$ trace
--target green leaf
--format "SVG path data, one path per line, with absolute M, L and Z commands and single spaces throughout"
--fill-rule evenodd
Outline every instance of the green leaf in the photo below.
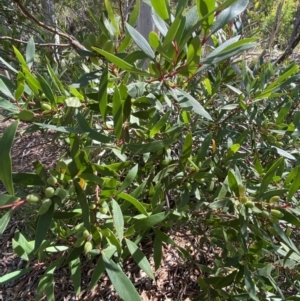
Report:
M 80 294 L 81 290 L 81 275 L 80 264 L 81 266 L 80 258 L 78 257 L 69 263 L 70 267 L 71 274 L 71 278 L 74 286 L 74 289 L 77 297 Z
M 116 137 L 118 140 L 121 139 L 122 135 L 123 123 L 123 106 L 119 90 L 117 86 L 115 86 L 113 97 L 113 105 L 112 110 L 114 125 L 114 130 Z
M 178 30 L 179 29 L 182 18 L 182 15 L 178 15 L 172 23 L 168 30 L 168 31 L 163 41 L 163 47 L 166 49 L 174 40 Z
M 33 120 L 35 116 L 33 112 L 25 109 L 24 109 L 20 111 L 18 115 L 18 118 L 22 121 L 29 121 Z
M 4 132 L 0 140 L 0 179 L 2 182 L 4 186 L 10 195 L 14 195 L 14 190 L 12 178 L 12 165 L 10 153 L 13 142 L 17 129 L 18 125 L 18 121 L 16 121 L 10 125 Z
M 138 231 L 149 229 L 165 220 L 169 215 L 169 213 L 161 212 L 162 213 L 155 214 L 148 217 L 137 220 L 134 223 L 134 228 Z
M 28 67 L 31 68 L 34 61 L 35 51 L 35 45 L 33 37 L 31 37 L 28 42 L 26 48 L 26 62 Z
M 82 211 L 82 215 L 85 228 L 90 232 L 91 231 L 90 218 L 89 205 L 85 194 L 83 190 L 77 181 L 75 181 L 73 182 L 75 187 L 78 200 L 80 204 L 80 207 Z
M 151 3 L 153 8 L 157 14 L 160 18 L 166 21 L 168 21 L 170 17 L 169 16 L 169 9 L 167 0 L 151 0 Z
M 230 190 L 235 193 L 236 196 L 240 195 L 239 194 L 238 182 L 234 173 L 232 170 L 229 170 L 228 173 L 228 177 L 227 179 Z
M 129 202 L 133 205 L 135 206 L 138 211 L 146 216 L 150 216 L 149 215 L 146 210 L 144 206 L 138 200 L 132 196 L 123 192 L 122 192 L 118 194 L 118 197 L 123 199 Z
M 27 68 L 27 65 L 25 60 L 21 53 L 20 53 L 18 49 L 13 46 L 13 49 L 16 56 L 18 60 L 22 66 Z
M 92 275 L 90 284 L 89 286 L 89 290 L 93 290 L 92 289 L 97 283 L 105 271 L 104 261 L 103 260 L 102 256 L 100 256 L 94 269 L 94 271 Z
M 53 108 L 57 109 L 57 105 L 55 96 L 50 86 L 46 80 L 40 75 L 38 75 L 38 80 L 40 84 L 42 90 L 46 97 L 50 102 L 52 107 L 55 107 Z
M 5 99 L 0 96 L 0 108 L 2 108 L 7 111 L 11 112 L 13 114 L 18 114 L 19 112 L 19 108 L 11 102 Z
M 249 2 L 249 0 L 239 0 L 234 3 L 234 4 L 227 8 L 222 11 L 221 12 L 217 17 L 211 29 L 211 34 L 215 33 L 216 32 L 220 29 L 224 27 L 226 24 L 237 16 L 241 14 L 247 7 Z
M 156 236 L 154 240 L 154 247 L 153 245 L 154 253 L 154 258 L 155 270 L 159 270 L 158 269 L 160 266 L 161 261 L 162 257 L 162 241 Z
M 116 56 L 110 53 L 98 48 L 94 47 L 91 48 L 106 58 L 111 62 L 120 68 L 131 73 L 143 76 L 150 76 L 150 74 L 149 73 L 136 68 L 132 65 L 123 60 Z
M 0 207 L 6 205 L 11 204 L 21 199 L 19 198 L 14 196 L 3 194 L 1 194 L 0 197 Z
M 124 234 L 124 219 L 121 208 L 120 207 L 118 203 L 113 199 L 112 198 L 112 203 L 113 217 L 114 225 L 117 236 L 121 244 Z
M 3 93 L 6 97 L 12 99 L 10 100 L 14 100 L 14 97 L 6 85 L 0 77 L 0 89 L 1 93 Z
M 32 267 L 31 267 L 20 270 L 17 270 L 6 274 L 0 277 L 0 285 L 3 285 L 9 282 L 14 282 L 12 281 L 16 280 L 24 275 L 25 275 L 30 271 L 32 270 Z
M 207 32 L 213 23 L 214 19 L 214 15 L 212 13 L 215 9 L 215 0 L 197 0 L 196 2 L 197 4 L 198 12 L 200 19 L 204 19 L 202 18 L 207 17 L 203 20 L 202 24 L 202 28 L 204 31 L 205 36 Z
M 16 243 L 20 246 L 25 253 L 26 255 L 30 255 L 33 251 L 34 250 L 34 246 L 33 241 L 28 242 L 24 236 L 17 230 L 15 233 L 14 239 Z
M 0 219 L 0 234 L 1 236 L 4 232 L 9 222 L 13 212 L 13 210 L 11 209 L 7 211 Z
M 173 172 L 176 167 L 178 167 L 178 163 L 174 164 L 171 164 L 164 168 L 159 171 L 156 175 L 152 181 L 156 183 L 161 181 L 162 179 L 166 177 L 172 172 Z
M 45 214 L 39 216 L 37 225 L 36 229 L 35 238 L 35 243 L 34 252 L 37 252 L 43 241 L 49 229 L 52 222 L 53 215 L 54 211 L 54 207 L 55 205 L 53 201 L 51 205 L 51 206 Z
M 104 121 L 106 121 L 107 103 L 107 97 L 108 75 L 108 68 L 107 63 L 104 68 L 102 70 L 102 74 L 100 80 L 98 94 L 99 110 L 100 108 L 101 115 Z
M 141 301 L 141 299 L 132 283 L 123 272 L 117 264 L 103 254 L 102 256 L 103 258 L 105 269 L 116 291 L 121 298 L 125 301 Z
M 172 138 L 164 140 L 156 141 L 155 141 L 143 144 L 138 143 L 136 144 L 125 144 L 126 149 L 136 154 L 140 154 L 152 152 L 155 152 L 161 149 L 169 146 L 175 142 L 177 140 L 175 139 Z
M 116 34 L 120 33 L 119 32 L 119 29 L 117 24 L 116 21 L 114 13 L 109 0 L 105 0 L 105 5 L 108 15 L 109 18 L 115 30 Z
M 185 91 L 178 89 L 170 89 L 169 91 L 174 98 L 179 104 L 182 109 L 189 111 L 193 111 L 197 114 L 211 121 L 213 121 L 211 117 L 198 101 Z
M 300 253 L 299 251 L 293 242 L 282 229 L 279 224 L 274 223 L 273 226 L 279 236 L 286 245 L 293 251 L 298 255 L 300 255 Z
M 161 129 L 165 126 L 168 119 L 170 115 L 171 111 L 169 111 L 165 114 L 164 114 L 152 128 L 150 131 L 149 137 L 152 138 L 158 133 L 159 133 Z
M 84 132 L 88 133 L 89 137 L 94 140 L 104 143 L 108 143 L 112 140 L 110 138 L 104 135 L 93 129 L 91 129 L 88 123 L 81 113 L 79 113 L 76 115 L 78 123 L 83 132 Z
M 284 164 L 284 158 L 278 158 L 268 170 L 263 178 L 261 182 L 260 190 L 260 194 L 262 194 L 266 189 L 267 191 L 268 186 L 271 182 L 275 174 L 277 169 L 278 169 L 280 165 Z
M 248 292 L 251 299 L 254 300 L 259 301 L 256 294 L 255 286 L 252 279 L 251 280 L 251 276 L 247 268 L 245 266 L 244 268 L 245 284 L 247 292 Z
M 118 193 L 122 192 L 123 191 L 131 185 L 137 174 L 138 170 L 138 164 L 136 164 L 128 173 L 123 181 L 123 182 L 120 188 L 119 187 Z
M 174 246 L 176 246 L 175 242 L 166 234 L 162 232 L 156 228 L 153 229 L 156 236 L 154 237 L 158 237 L 161 241 L 171 245 Z
M 127 22 L 125 25 L 127 30 L 132 38 L 133 40 L 137 45 L 149 58 L 153 59 L 155 58 L 155 54 L 146 39 L 135 29 L 130 25 Z
M 290 187 L 289 186 L 288 199 L 290 202 L 292 198 L 298 190 L 300 186 L 300 168 L 298 165 L 297 170 L 297 171 L 292 183 Z
M 154 280 L 154 276 L 152 272 L 150 264 L 146 256 L 145 255 L 138 247 L 135 243 L 127 239 L 126 240 L 126 244 L 130 253 L 132 256 L 134 260 L 138 265 L 150 278 Z
M 182 150 L 181 159 L 182 164 L 185 165 L 187 161 L 191 154 L 192 150 L 192 142 L 193 144 L 192 137 L 192 133 L 190 132 L 188 132 L 186 136 Z

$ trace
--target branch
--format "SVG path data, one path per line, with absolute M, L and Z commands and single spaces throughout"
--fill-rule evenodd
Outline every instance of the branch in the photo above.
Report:
M 39 26 L 43 28 L 48 31 L 58 35 L 68 40 L 70 44 L 76 51 L 77 52 L 84 50 L 84 51 L 88 51 L 81 43 L 72 37 L 72 36 L 62 32 L 51 26 L 47 25 L 44 23 L 40 21 L 30 14 L 23 5 L 20 0 L 12 0 L 19 8 L 23 15 L 24 15 L 27 17 Z
M 47 46 L 49 47 L 53 46 L 58 47 L 68 47 L 71 45 L 69 44 L 63 44 L 47 43 L 35 43 L 36 46 L 47 47 Z M 0 40 L 8 40 L 13 41 L 19 43 L 26 44 L 29 42 L 17 39 L 7 36 L 2 36 L 1 35 Z

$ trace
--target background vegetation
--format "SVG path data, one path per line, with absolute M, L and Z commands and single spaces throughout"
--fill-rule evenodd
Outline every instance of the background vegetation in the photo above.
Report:
M 146 1 L 152 8 L 152 17 L 156 28 L 146 39 L 135 29 L 141 2 L 119 1 L 74 1 L 37 3 L 15 0 L 1 3 L 2 9 L 0 60 L 3 74 L 0 78 L 0 114 L 12 121 L 0 137 L 0 179 L 6 191 L 0 198 L 0 233 L 3 234 L 15 210 L 30 204 L 29 211 L 36 219 L 25 233 L 16 230 L 12 242 L 13 251 L 27 263 L 25 267 L 1 275 L 0 284 L 4 285 L 34 271 L 42 272 L 34 295 L 38 301 L 44 296 L 49 300 L 54 300 L 54 273 L 62 267 L 69 268 L 76 296 L 81 296 L 81 268 L 88 260 L 95 263 L 88 288 L 93 289 L 104 274 L 108 276 L 119 296 L 125 301 L 141 299 L 124 264 L 129 257 L 152 281 L 161 263 L 164 244 L 175 248 L 187 265 L 194 265 L 198 271 L 197 290 L 189 297 L 194 300 L 299 300 L 299 246 L 298 242 L 300 169 L 299 160 L 300 105 L 298 88 L 300 75 L 298 64 L 290 56 L 300 40 L 299 4 L 290 1 L 250 2 L 243 0 L 212 1 L 208 0 L 170 2 L 163 0 Z M 12 147 L 20 121 L 26 123 L 26 133 L 52 133 L 52 144 L 65 146 L 53 169 L 47 169 L 41 161 L 33 162 L 34 172 L 19 172 L 12 170 L 11 155 L 14 151 Z M 198 238 L 195 248 L 200 253 L 209 248 L 212 260 L 208 263 L 202 262 L 170 236 L 170 230 L 180 227 Z M 282 54 L 279 58 L 265 55 L 276 44 L 281 44 Z M 150 241 L 152 262 L 143 247 L 145 240 Z M 18 191 L 19 184 L 26 188 L 26 197 Z M 254 51 L 258 54 L 249 58 L 248 53 Z

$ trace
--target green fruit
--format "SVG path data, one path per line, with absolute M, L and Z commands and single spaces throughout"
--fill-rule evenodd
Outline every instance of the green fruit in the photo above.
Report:
M 51 197 L 53 196 L 55 191 L 53 187 L 48 187 L 45 189 L 45 193 L 46 197 L 50 198 Z
M 246 207 L 248 208 L 252 208 L 256 205 L 251 201 L 247 201 L 245 204 Z
M 288 227 L 286 230 L 286 233 L 289 238 L 291 235 L 291 228 Z
M 94 210 L 96 208 L 96 204 L 92 203 L 91 205 L 90 203 L 89 209 Z
M 43 102 L 42 104 L 41 102 L 41 108 L 45 111 L 50 111 L 51 109 L 51 105 L 47 103 Z
M 279 196 L 273 196 L 269 201 L 269 203 L 274 203 L 279 202 L 280 198 Z
M 238 187 L 239 189 L 239 195 L 240 197 L 244 197 L 245 196 L 246 188 L 246 187 L 240 184 Z
M 28 203 L 36 203 L 40 201 L 40 196 L 38 194 L 35 193 L 27 195 L 26 200 Z
M 269 218 L 269 212 L 264 210 L 265 211 L 263 211 L 260 213 L 262 217 Z
M 42 199 L 42 204 L 40 208 L 39 209 L 38 215 L 42 215 L 46 213 L 52 204 L 52 200 L 48 198 L 47 198 L 43 200 Z
M 56 195 L 62 200 L 63 200 L 67 197 L 67 193 L 65 189 L 64 191 L 64 189 L 59 187 L 59 189 L 58 187 L 55 191 L 55 195 Z
M 103 214 L 107 214 L 108 213 L 108 209 L 103 207 L 101 207 L 100 209 L 99 207 L 99 212 Z
M 76 232 L 83 231 L 85 228 L 83 223 L 79 223 L 81 224 L 78 224 L 72 229 Z
M 247 204 L 245 203 L 249 202 L 248 198 L 244 196 L 241 196 L 243 197 L 239 197 L 241 198 L 239 199 L 242 204 Z
M 186 183 L 186 187 L 188 191 L 191 191 L 192 189 L 192 185 L 190 183 Z
M 93 246 L 91 242 L 90 241 L 86 241 L 84 247 L 84 252 L 86 253 L 90 252 L 93 248 Z
M 57 179 L 55 177 L 51 176 L 47 179 L 47 182 L 48 184 L 53 186 L 57 183 Z
M 89 237 L 90 234 L 88 230 L 86 228 L 82 233 L 82 237 L 86 238 L 85 239 Z
M 281 218 L 285 215 L 283 213 L 278 210 L 274 209 L 271 209 L 271 215 L 277 218 Z

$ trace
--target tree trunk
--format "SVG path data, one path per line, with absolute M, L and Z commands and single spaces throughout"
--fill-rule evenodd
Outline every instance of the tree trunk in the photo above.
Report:
M 139 17 L 137 23 L 137 29 L 142 36 L 148 41 L 149 33 L 154 30 L 154 23 L 152 17 L 152 12 L 151 7 L 142 1 L 141 4 Z M 148 60 L 146 60 L 143 65 L 142 68 L 143 70 L 147 69 L 148 65 Z

